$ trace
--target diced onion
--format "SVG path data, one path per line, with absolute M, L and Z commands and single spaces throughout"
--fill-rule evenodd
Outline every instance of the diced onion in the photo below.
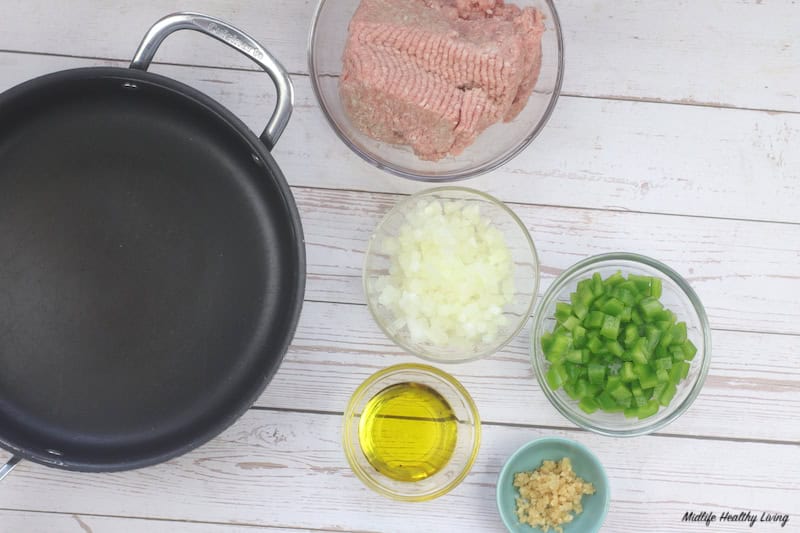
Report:
M 391 258 L 389 274 L 378 279 L 373 287 L 378 294 L 378 303 L 391 311 L 395 318 L 393 327 L 406 327 L 412 343 L 427 343 L 437 346 L 459 346 L 494 342 L 503 326 L 508 324 L 502 310 L 512 299 L 514 293 L 513 264 L 511 253 L 503 235 L 488 218 L 481 216 L 479 205 L 459 201 L 421 200 L 405 216 L 405 221 L 396 236 L 382 240 L 380 251 Z

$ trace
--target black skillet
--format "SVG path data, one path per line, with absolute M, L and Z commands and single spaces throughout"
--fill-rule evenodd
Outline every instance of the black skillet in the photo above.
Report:
M 147 33 L 129 68 L 87 68 L 59 72 L 26 82 L 0 95 L 0 445 L 14 456 L 0 471 L 0 480 L 22 459 L 74 471 L 114 471 L 144 467 L 181 455 L 218 435 L 250 407 L 275 373 L 294 334 L 304 295 L 305 253 L 300 217 L 287 183 L 269 152 L 288 122 L 293 107 L 293 89 L 286 70 L 251 37 L 221 21 L 198 14 L 182 13 L 163 18 Z M 277 89 L 277 108 L 260 140 L 225 107 L 188 86 L 146 71 L 163 38 L 179 29 L 197 30 L 220 40 L 251 58 L 269 74 Z

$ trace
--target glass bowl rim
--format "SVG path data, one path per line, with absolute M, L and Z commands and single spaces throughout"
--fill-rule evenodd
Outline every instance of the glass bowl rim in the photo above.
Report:
M 648 434 L 663 428 L 681 416 L 692 404 L 702 389 L 710 367 L 712 342 L 709 322 L 704 306 L 694 290 L 684 278 L 672 268 L 657 260 L 640 254 L 628 252 L 613 252 L 588 257 L 574 264 L 559 275 L 552 283 L 536 306 L 531 334 L 529 351 L 532 365 L 540 388 L 553 406 L 567 419 L 580 427 L 602 435 L 616 437 L 632 437 Z M 540 344 L 537 340 L 541 335 L 541 330 L 545 321 L 551 317 L 542 316 L 544 311 L 563 291 L 566 285 L 576 273 L 589 267 L 588 272 L 594 271 L 610 261 L 626 261 L 652 267 L 673 281 L 688 300 L 697 315 L 703 341 L 700 370 L 686 398 L 663 418 L 637 428 L 609 428 L 578 418 L 571 408 L 547 385 L 544 374 L 544 357 Z
M 417 502 L 433 500 L 451 491 L 463 481 L 469 473 L 478 457 L 481 440 L 481 419 L 476 405 L 472 397 L 463 385 L 454 377 L 448 373 L 430 365 L 415 363 L 401 363 L 379 370 L 364 380 L 352 394 L 343 415 L 342 442 L 346 457 L 351 469 L 360 480 L 368 487 L 378 493 L 395 500 L 402 501 Z M 455 391 L 465 404 L 472 418 L 472 444 L 469 457 L 457 476 L 438 489 L 430 493 L 418 495 L 411 494 L 407 495 L 399 494 L 388 489 L 379 483 L 372 477 L 366 474 L 355 459 L 355 455 L 363 452 L 359 443 L 351 440 L 348 430 L 354 422 L 356 406 L 363 398 L 368 388 L 377 382 L 392 375 L 404 371 L 410 371 L 416 373 L 435 377 L 442 380 Z
M 367 307 L 374 321 L 388 339 L 408 353 L 430 362 L 445 364 L 456 364 L 475 361 L 491 355 L 501 350 L 519 334 L 528 322 L 537 299 L 541 275 L 541 267 L 537 251 L 530 232 L 516 213 L 502 201 L 491 195 L 478 190 L 460 186 L 446 185 L 426 189 L 405 197 L 396 203 L 381 219 L 370 236 L 364 258 L 362 269 L 362 288 L 367 303 Z M 482 350 L 468 357 L 453 359 L 444 359 L 422 353 L 414 349 L 408 344 L 389 332 L 379 317 L 373 301 L 369 296 L 367 284 L 369 259 L 374 252 L 373 248 L 376 241 L 375 237 L 378 232 L 390 218 L 417 199 L 438 194 L 445 192 L 454 192 L 477 196 L 480 200 L 485 201 L 499 208 L 511 217 L 522 232 L 528 244 L 534 264 L 534 280 L 530 300 L 519 324 L 511 331 L 502 342 L 490 348 Z
M 399 177 L 422 182 L 442 183 L 465 180 L 494 171 L 514 158 L 530 145 L 545 127 L 554 111 L 562 90 L 564 74 L 564 45 L 563 34 L 559 15 L 553 0 L 542 0 L 547 4 L 552 16 L 557 45 L 557 68 L 555 84 L 548 105 L 532 130 L 511 149 L 497 159 L 464 170 L 441 174 L 407 172 L 386 161 L 382 161 L 367 150 L 360 149 L 339 126 L 332 116 L 322 96 L 322 90 L 318 81 L 320 74 L 317 69 L 314 51 L 323 10 L 328 0 L 319 0 L 313 16 L 307 43 L 307 60 L 312 89 L 320 109 L 326 121 L 337 136 L 348 148 L 363 160 L 374 167 Z

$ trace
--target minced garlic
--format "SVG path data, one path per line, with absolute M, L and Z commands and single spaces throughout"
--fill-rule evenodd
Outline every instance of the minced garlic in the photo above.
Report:
M 515 473 L 513 486 L 518 488 L 520 495 L 516 500 L 516 512 L 521 523 L 540 528 L 546 533 L 552 528 L 559 533 L 563 533 L 562 525 L 572 521 L 574 517 L 573 513 L 578 514 L 582 512 L 581 498 L 585 494 L 595 494 L 594 486 L 580 478 L 573 472 L 569 457 L 557 462 L 545 460 L 541 467 L 534 471 Z

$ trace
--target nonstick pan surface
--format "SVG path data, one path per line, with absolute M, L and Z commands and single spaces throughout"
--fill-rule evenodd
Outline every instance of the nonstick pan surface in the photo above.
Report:
M 68 469 L 91 471 L 123 470 L 153 464 L 184 453 L 220 433 L 253 403 L 276 371 L 292 337 L 303 298 L 305 263 L 302 229 L 295 204 L 281 172 L 261 141 L 219 104 L 178 82 L 139 70 L 94 68 L 61 72 L 23 84 L 0 97 L 0 445 L 19 457 Z

